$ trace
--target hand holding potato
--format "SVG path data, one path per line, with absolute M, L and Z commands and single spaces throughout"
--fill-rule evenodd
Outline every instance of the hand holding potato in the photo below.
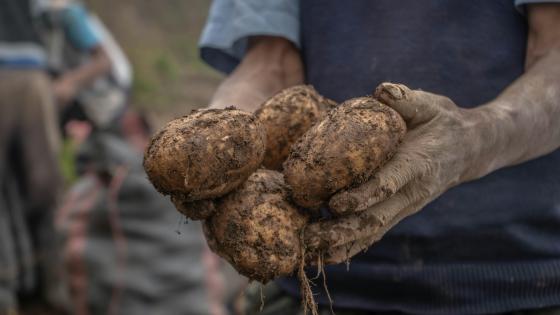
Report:
M 330 199 L 329 206 L 339 217 L 331 220 L 318 222 L 309 225 L 305 230 L 306 243 L 311 248 L 326 251 L 325 263 L 339 263 L 367 248 L 374 242 L 378 240 L 391 228 L 404 218 L 415 213 L 448 189 L 471 178 L 473 165 L 480 164 L 477 152 L 480 147 L 481 135 L 477 134 L 477 116 L 473 110 L 461 109 L 446 97 L 417 90 L 411 90 L 404 85 L 384 83 L 375 90 L 375 97 L 397 111 L 406 121 L 408 131 L 392 159 L 377 171 L 372 179 L 357 187 L 337 193 Z
M 374 172 L 392 156 L 406 131 L 406 124 L 396 111 L 371 97 L 367 96 L 350 99 L 331 111 L 292 146 L 290 154 L 284 165 L 283 171 L 286 181 L 292 187 L 292 196 L 295 202 L 302 207 L 312 210 L 318 209 L 326 203 L 333 194 L 352 185 L 358 185 L 370 178 Z

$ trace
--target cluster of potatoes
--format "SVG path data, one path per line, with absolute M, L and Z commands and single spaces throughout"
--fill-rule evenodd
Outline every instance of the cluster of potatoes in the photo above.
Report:
M 179 211 L 192 220 L 204 220 L 205 233 L 210 248 L 233 265 L 241 274 L 264 283 L 276 277 L 293 274 L 303 257 L 301 239 L 302 232 L 314 211 L 324 205 L 335 192 L 364 181 L 393 154 L 406 131 L 406 125 L 397 112 L 371 97 L 361 97 L 348 100 L 339 105 L 320 95 L 310 86 L 301 85 L 286 89 L 264 102 L 254 115 L 231 107 L 221 110 L 200 110 L 170 122 L 153 137 L 144 157 L 144 166 L 151 182 L 160 193 L 170 196 Z

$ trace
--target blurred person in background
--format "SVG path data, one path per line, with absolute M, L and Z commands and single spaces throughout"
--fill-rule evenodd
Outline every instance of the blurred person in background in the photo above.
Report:
M 67 0 L 41 0 L 43 8 L 38 25 L 47 55 L 48 71 L 53 79 L 53 89 L 61 111 L 61 126 L 73 118 L 88 119 L 94 128 L 103 130 L 115 126 L 119 117 L 125 110 L 132 79 L 132 72 L 129 61 L 118 44 L 102 22 L 96 15 L 90 12 L 79 1 Z
M 13 0 L 1 0 L 0 6 L 0 208 L 0 313 L 31 312 L 35 310 L 61 312 L 67 304 L 64 287 L 61 277 L 60 265 L 53 224 L 53 211 L 60 192 L 61 182 L 57 160 L 59 146 L 58 111 L 57 103 L 63 106 L 85 87 L 107 72 L 110 66 L 103 48 L 95 42 L 93 32 L 83 24 L 77 7 L 72 7 L 67 1 Z M 54 80 L 50 79 L 48 71 L 48 55 L 43 36 L 46 21 L 50 15 L 59 15 L 66 38 L 90 56 L 88 61 Z
M 66 2 L 62 10 L 48 12 L 44 17 L 43 37 L 49 58 L 49 69 L 56 86 L 61 86 L 58 100 L 62 110 L 61 124 L 65 134 L 76 149 L 76 163 L 77 179 L 69 189 L 56 215 L 57 231 L 62 238 L 64 274 L 69 286 L 71 299 L 70 309 L 73 314 L 167 314 L 184 313 L 198 315 L 219 315 L 228 313 L 221 294 L 224 285 L 216 258 L 207 248 L 201 235 L 199 223 L 185 224 L 168 200 L 157 193 L 147 180 L 142 167 L 142 154 L 149 138 L 150 129 L 145 118 L 130 109 L 126 111 L 127 98 L 132 76 L 129 62 L 123 52 L 99 19 L 76 2 Z M 110 60 L 111 70 L 82 87 L 72 86 L 79 74 L 95 70 L 94 65 L 105 61 Z
M 375 178 L 354 190 L 342 193 L 351 204 L 337 204 L 358 212 L 312 224 L 304 232 L 309 248 L 325 251 L 327 283 L 336 314 L 560 314 L 560 150 L 560 1 L 518 0 L 423 1 L 361 0 L 348 1 L 326 0 L 214 0 L 200 44 L 202 58 L 212 66 L 229 74 L 214 94 L 210 107 L 217 108 L 233 105 L 252 112 L 259 104 L 283 88 L 304 83 L 312 84 L 322 95 L 340 102 L 353 97 L 369 95 L 380 82 L 398 82 L 436 94 L 411 89 L 401 84 L 382 83 L 375 91 L 376 97 L 399 112 L 407 122 L 408 132 L 392 160 L 378 171 Z M 252 286 L 247 295 L 247 314 L 301 314 L 299 284 L 296 278 L 283 278 L 266 285 L 264 309 L 260 313 L 261 296 Z M 321 314 L 330 314 L 329 299 L 322 288 L 315 287 Z
M 61 124 L 67 137 L 76 149 L 75 160 L 77 179 L 69 188 L 56 214 L 56 228 L 61 238 L 64 272 L 70 291 L 72 314 L 168 314 L 219 315 L 229 313 L 222 296 L 224 285 L 216 258 L 206 247 L 199 223 L 186 224 L 166 198 L 158 194 L 147 180 L 142 165 L 142 155 L 150 135 L 151 130 L 145 117 L 126 107 L 132 69 L 125 55 L 99 19 L 76 2 L 66 2 L 63 11 L 50 11 L 44 18 L 43 36 L 49 59 L 49 69 L 56 86 L 60 83 L 62 92 L 58 98 L 62 111 Z M 110 60 L 111 70 L 99 76 L 89 84 L 80 87 L 72 86 L 76 75 L 94 70 L 92 65 Z
M 223 304 L 224 285 L 217 259 L 206 247 L 199 222 L 186 222 L 167 198 L 159 194 L 148 181 L 142 166 L 142 157 L 150 135 L 149 125 L 143 116 L 129 109 L 112 131 L 94 132 L 88 122 L 71 121 L 67 125 L 67 133 L 80 148 L 76 157 L 79 177 L 69 190 L 56 216 L 57 230 L 62 237 L 66 277 L 70 283 L 73 314 L 169 314 L 222 315 L 229 314 L 229 309 Z

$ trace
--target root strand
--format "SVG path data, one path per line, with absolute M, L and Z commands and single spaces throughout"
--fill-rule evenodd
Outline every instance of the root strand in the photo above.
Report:
M 260 298 L 261 302 L 259 310 L 259 312 L 262 312 L 264 308 L 265 302 L 265 297 L 263 291 L 263 286 L 264 286 L 261 282 L 260 285 Z
M 300 282 L 302 298 L 303 307 L 304 315 L 307 315 L 307 311 L 310 309 L 311 315 L 319 315 L 318 311 L 318 307 L 314 299 L 312 289 L 311 291 L 310 281 L 305 273 L 305 257 L 306 249 L 304 243 L 303 232 L 303 228 L 300 234 L 300 247 L 301 255 L 299 267 L 298 272 L 298 277 Z
M 324 275 L 323 276 L 323 287 L 326 293 L 328 300 L 329 300 L 329 304 L 331 315 L 335 315 L 333 308 L 333 301 L 330 295 L 327 285 L 326 273 L 324 269 L 324 261 L 323 257 L 324 253 L 322 253 L 318 256 L 322 257 L 320 259 L 320 264 L 318 267 L 320 270 L 320 274 Z

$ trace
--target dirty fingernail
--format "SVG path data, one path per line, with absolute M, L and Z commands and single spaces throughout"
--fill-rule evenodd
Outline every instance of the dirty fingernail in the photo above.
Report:
M 403 98 L 403 94 L 401 89 L 397 86 L 392 84 L 386 84 L 388 85 L 384 85 L 384 89 L 385 93 L 389 94 L 389 96 L 395 100 L 399 100 Z
M 385 84 L 381 84 L 375 92 L 375 96 L 381 98 L 388 98 L 394 100 L 398 100 L 403 99 L 404 95 L 402 90 L 398 85 L 389 83 L 383 83 Z

